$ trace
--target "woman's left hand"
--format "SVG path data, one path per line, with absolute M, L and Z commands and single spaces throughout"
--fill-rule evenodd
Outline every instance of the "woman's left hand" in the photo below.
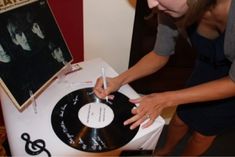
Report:
M 132 112 L 133 116 L 124 122 L 124 125 L 128 125 L 131 124 L 130 129 L 134 129 L 144 122 L 144 121 L 148 119 L 148 120 L 143 126 L 143 128 L 149 127 L 161 113 L 164 108 L 175 105 L 173 100 L 171 100 L 170 92 L 165 92 L 163 93 L 155 93 L 140 97 L 141 98 L 134 99 L 130 99 L 130 102 L 137 104 L 139 104 L 139 106 L 133 109 L 132 108 Z

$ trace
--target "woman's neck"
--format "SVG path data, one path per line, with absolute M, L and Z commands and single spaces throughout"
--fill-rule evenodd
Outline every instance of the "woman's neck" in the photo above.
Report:
M 217 0 L 216 5 L 212 7 L 206 12 L 205 13 L 200 23 L 202 22 L 213 28 L 218 31 L 218 33 L 224 32 L 225 28 L 226 28 L 227 20 L 231 3 L 232 0 Z

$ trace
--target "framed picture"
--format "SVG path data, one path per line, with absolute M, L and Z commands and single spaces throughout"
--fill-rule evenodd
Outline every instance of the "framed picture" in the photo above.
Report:
M 12 5 L 14 9 L 8 9 L 7 6 L 4 12 L 1 7 L 0 20 L 0 76 L 1 78 L 0 83 L 4 90 L 12 100 L 19 111 L 23 111 L 30 102 L 32 98 L 38 96 L 43 90 L 66 66 L 72 62 L 73 58 L 66 44 L 48 3 L 46 0 L 25 0 L 28 4 L 22 5 L 23 0 L 21 0 L 18 7 L 14 7 L 17 5 Z M 1 4 L 2 7 L 5 4 Z

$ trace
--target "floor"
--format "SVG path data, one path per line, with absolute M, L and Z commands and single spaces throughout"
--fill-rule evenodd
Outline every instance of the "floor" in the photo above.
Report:
M 4 127 L 0 127 L 0 156 L 2 157 L 3 156 L 7 156 L 7 154 L 4 146 L 3 145 L 6 140 L 6 131 Z
M 235 129 L 231 129 L 222 134 L 218 135 L 211 147 L 201 156 L 221 156 L 235 156 L 235 151 L 234 147 L 235 143 Z M 170 156 L 180 156 L 180 154 L 183 150 L 186 144 L 189 137 L 190 137 L 190 133 L 189 133 L 178 143 L 175 149 L 171 154 Z M 166 140 L 166 137 L 168 125 L 165 125 L 163 129 L 162 133 L 159 139 L 159 141 L 157 145 L 157 149 L 159 147 L 162 147 Z
M 176 108 L 177 107 L 170 107 L 165 109 L 164 109 L 161 115 L 161 116 L 165 121 L 166 124 L 169 124 L 170 121 L 175 112 Z

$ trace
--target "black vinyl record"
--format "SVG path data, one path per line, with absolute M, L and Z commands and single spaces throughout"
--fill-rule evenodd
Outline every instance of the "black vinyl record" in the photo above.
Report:
M 129 100 L 124 94 L 117 92 L 111 94 L 114 95 L 114 99 L 106 101 L 107 100 L 100 99 L 95 95 L 92 88 L 85 88 L 74 91 L 70 93 L 65 96 L 57 103 L 52 112 L 51 119 L 52 126 L 54 131 L 59 138 L 62 141 L 69 146 L 82 151 L 89 152 L 104 152 L 113 150 L 119 148 L 123 146 L 132 140 L 138 131 L 139 127 L 133 130 L 129 130 L 129 126 L 124 126 L 123 122 L 132 116 L 131 110 L 135 105 L 129 102 Z

